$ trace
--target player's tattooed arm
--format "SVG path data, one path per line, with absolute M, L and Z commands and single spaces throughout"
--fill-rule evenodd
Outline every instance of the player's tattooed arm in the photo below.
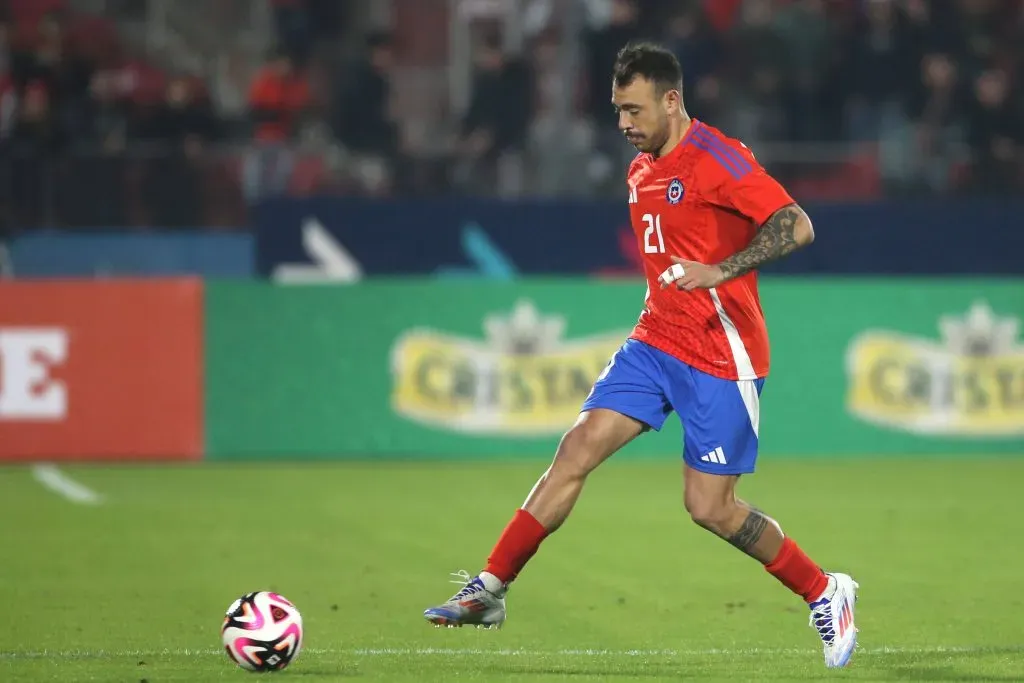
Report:
M 791 204 L 778 210 L 759 228 L 749 246 L 719 263 L 724 280 L 729 280 L 769 262 L 782 257 L 810 244 L 814 241 L 814 228 L 809 217 L 797 204 Z
M 686 260 L 674 255 L 670 257 L 674 265 L 663 272 L 659 278 L 662 289 L 671 286 L 687 291 L 699 288 L 711 288 L 759 267 L 763 264 L 784 256 L 813 241 L 814 233 L 810 219 L 795 202 L 778 210 L 761 226 L 750 243 L 746 248 L 717 264 L 709 265 Z
M 732 279 L 788 254 L 811 243 L 814 238 L 813 227 L 807 214 L 796 204 L 791 204 L 777 211 L 761 226 L 748 246 L 744 249 L 717 264 L 724 280 Z

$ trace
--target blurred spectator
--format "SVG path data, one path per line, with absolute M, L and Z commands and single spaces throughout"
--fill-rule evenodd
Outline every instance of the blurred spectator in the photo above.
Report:
M 702 6 L 697 2 L 692 1 L 685 4 L 682 9 L 669 18 L 666 44 L 675 53 L 684 69 L 684 95 L 691 115 L 717 121 L 717 112 L 721 102 L 721 86 L 718 75 L 721 65 L 724 47 L 721 37 L 711 28 Z
M 256 76 L 249 91 L 250 112 L 254 128 L 252 149 L 246 160 L 244 170 L 244 188 L 246 197 L 251 203 L 268 194 L 277 194 L 286 190 L 294 163 L 294 155 L 289 145 L 296 137 L 301 117 L 310 99 L 308 82 L 285 51 L 276 50 Z
M 970 132 L 972 188 L 976 193 L 991 194 L 1012 193 L 1015 188 L 1019 188 L 1021 151 L 1024 140 L 1024 114 L 1019 105 L 1019 101 L 1011 98 L 1009 74 L 1001 69 L 988 69 L 973 80 L 967 111 Z
M 194 227 L 200 223 L 201 185 L 198 165 L 205 146 L 217 137 L 217 125 L 208 103 L 194 84 L 182 77 L 175 77 L 167 83 L 164 100 L 142 108 L 130 133 L 132 139 L 157 145 L 158 155 L 146 159 L 142 172 L 141 188 L 147 209 L 155 215 L 150 222 L 167 227 Z
M 775 23 L 770 0 L 748 0 L 743 6 L 741 14 L 730 35 L 733 91 L 729 100 L 728 125 L 722 126 L 732 135 L 742 139 L 752 146 L 785 138 L 788 126 L 783 96 L 787 76 L 788 54 L 786 42 Z
M 354 66 L 350 76 L 339 81 L 333 129 L 337 138 L 355 157 L 356 175 L 361 178 L 363 186 L 374 191 L 384 185 L 392 185 L 392 175 L 405 165 L 399 162 L 400 132 L 392 112 L 392 73 L 395 62 L 394 47 L 389 33 L 378 32 L 370 35 L 366 42 L 366 57 Z
M 302 73 L 297 70 L 294 62 L 287 53 L 279 50 L 272 54 L 267 63 L 257 74 L 250 89 L 250 111 L 254 127 L 254 138 L 262 142 L 277 143 L 292 139 L 296 132 L 299 120 L 310 98 L 308 84 Z
M 632 0 L 612 0 L 610 14 L 606 23 L 590 30 L 584 37 L 587 59 L 586 75 L 589 86 L 589 113 L 596 121 L 608 121 L 611 114 L 610 96 L 611 86 L 610 76 L 617 54 L 625 44 L 639 37 L 637 4 Z
M 16 120 L 18 105 L 18 99 L 16 90 L 13 82 L 8 74 L 0 72 L 0 140 L 6 138 L 11 132 Z
M 481 183 L 485 183 L 485 187 L 496 187 L 503 182 L 514 184 L 521 181 L 518 168 L 525 145 L 532 105 L 532 78 L 528 67 L 521 60 L 509 58 L 504 52 L 500 35 L 487 32 L 478 46 L 475 56 L 475 70 L 469 107 L 462 119 L 456 149 L 457 161 L 455 181 L 459 188 L 472 192 L 482 191 Z
M 89 101 L 89 85 L 93 67 L 68 38 L 63 17 L 55 13 L 47 13 L 41 18 L 34 30 L 26 30 L 17 41 L 12 56 L 12 74 L 16 89 L 22 91 L 29 83 L 42 84 L 49 96 L 53 116 L 69 134 L 76 134 L 83 128 Z
M 312 42 L 313 33 L 306 5 L 306 0 L 270 0 L 272 5 L 277 42 L 296 65 L 305 65 Z
M 338 32 L 346 23 L 349 14 L 354 12 L 357 3 L 334 0 L 265 0 L 270 2 L 273 16 L 275 40 L 292 59 L 299 68 L 306 68 L 309 60 L 321 44 L 329 44 L 338 39 Z
M 0 72 L 6 76 L 9 72 L 10 68 L 11 38 L 12 32 L 11 19 L 5 3 L 0 0 Z
M 560 45 L 556 34 L 549 29 L 537 35 L 530 50 L 534 87 L 533 98 L 536 102 L 530 127 L 528 157 L 530 164 L 529 183 L 526 189 L 531 195 L 542 196 L 563 195 L 586 196 L 593 189 L 593 183 L 587 173 L 579 173 L 588 166 L 594 127 L 588 121 L 564 120 L 563 113 L 567 107 L 571 111 L 581 93 L 579 85 L 559 64 Z
M 832 139 L 835 126 L 830 122 L 831 114 L 828 104 L 827 84 L 830 77 L 829 44 L 835 37 L 831 34 L 824 0 L 795 0 L 777 11 L 774 22 L 775 31 L 785 48 L 783 65 L 785 76 L 783 88 L 787 126 L 785 138 L 801 143 L 828 140 Z
M 955 64 L 948 55 L 936 51 L 922 58 L 920 84 L 915 93 L 911 107 L 911 116 L 916 121 L 915 134 L 909 154 L 915 158 L 914 177 L 905 189 L 917 193 L 929 193 L 940 192 L 949 183 L 960 156 L 960 119 L 963 109 L 958 103 L 959 81 L 961 77 Z
M 906 19 L 900 13 L 895 0 L 868 0 L 866 12 L 857 26 L 848 61 L 853 77 L 850 85 L 853 105 L 850 135 L 854 140 L 877 139 L 891 133 L 895 138 L 902 130 L 909 83 L 914 83 L 919 76 L 919 56 L 915 51 Z
M 68 142 L 54 115 L 46 85 L 41 82 L 31 82 L 25 85 L 20 101 L 18 114 L 10 136 L 5 142 L 3 154 L 10 162 L 10 175 L 6 179 L 10 193 L 9 199 L 16 224 L 26 227 L 44 227 L 54 222 L 50 210 L 54 190 L 52 174 Z
M 10 138 L 14 155 L 20 157 L 31 157 L 37 159 L 55 159 L 65 147 L 67 141 L 54 115 L 49 92 L 44 83 L 36 81 L 27 84 L 22 94 L 17 120 Z
M 618 51 L 627 43 L 640 37 L 638 8 L 634 0 L 612 0 L 607 23 L 589 29 L 582 37 L 586 58 L 585 75 L 589 93 L 586 113 L 594 127 L 595 160 L 591 168 L 592 180 L 607 190 L 621 185 L 619 178 L 623 167 L 636 152 L 625 141 L 615 125 L 615 119 L 611 103 L 611 74 Z M 684 87 L 687 79 L 684 66 Z
M 123 151 L 126 143 L 129 111 L 117 85 L 117 75 L 110 71 L 100 71 L 94 74 L 90 87 L 90 110 L 88 115 L 89 131 L 79 140 L 79 144 L 87 146 L 90 151 L 110 154 Z
M 159 143 L 193 157 L 200 152 L 204 144 L 215 139 L 218 134 L 217 122 L 209 103 L 194 83 L 183 77 L 174 77 L 167 83 L 164 100 L 141 109 L 146 113 L 136 119 L 133 135 L 135 139 Z

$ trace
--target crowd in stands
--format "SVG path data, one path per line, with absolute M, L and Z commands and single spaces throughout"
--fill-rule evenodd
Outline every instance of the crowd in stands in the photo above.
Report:
M 197 160 L 224 135 L 224 128 L 202 80 L 164 72 L 140 55 L 130 53 L 120 39 L 114 22 L 102 17 L 72 14 L 60 0 L 9 0 L 0 3 L 0 124 L 0 230 L 69 225 L 105 226 L 198 224 L 196 207 L 201 206 L 202 174 L 196 173 Z
M 691 114 L 745 141 L 799 196 L 861 199 L 897 195 L 1014 195 L 1024 188 L 1024 1 L 1007 0 L 522 0 L 521 43 L 509 50 L 506 19 L 484 16 L 472 26 L 472 72 L 467 102 L 461 110 L 452 109 L 444 80 L 424 89 L 420 51 L 447 50 L 447 34 L 400 20 L 449 3 L 432 0 L 394 1 L 395 26 L 352 33 L 361 3 L 338 0 L 266 0 L 273 21 L 263 60 L 245 75 L 243 111 L 228 111 L 203 77 L 184 75 L 125 40 L 115 17 L 77 13 L 67 0 L 0 0 L 0 233 L 42 226 L 242 226 L 247 206 L 274 194 L 313 192 L 420 195 L 475 193 L 596 195 L 618 191 L 631 151 L 616 131 L 608 77 L 617 50 L 630 39 L 653 38 L 672 46 L 684 67 L 684 96 Z M 148 0 L 109 0 L 105 6 L 137 12 Z M 566 26 L 576 26 L 574 49 L 567 50 Z M 566 76 L 566 56 L 575 56 L 576 69 Z M 450 63 L 442 60 L 436 71 L 447 74 Z

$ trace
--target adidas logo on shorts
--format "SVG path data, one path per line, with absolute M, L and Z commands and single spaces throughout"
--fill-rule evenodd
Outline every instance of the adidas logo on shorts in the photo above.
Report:
M 699 458 L 703 462 L 719 464 L 727 464 L 723 449 L 720 446 Z

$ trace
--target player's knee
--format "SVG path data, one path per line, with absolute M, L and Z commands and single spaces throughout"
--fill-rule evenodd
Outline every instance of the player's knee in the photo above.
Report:
M 684 505 L 693 522 L 700 526 L 713 531 L 722 527 L 728 522 L 731 517 L 734 503 L 718 494 L 696 490 L 688 490 L 684 498 Z

